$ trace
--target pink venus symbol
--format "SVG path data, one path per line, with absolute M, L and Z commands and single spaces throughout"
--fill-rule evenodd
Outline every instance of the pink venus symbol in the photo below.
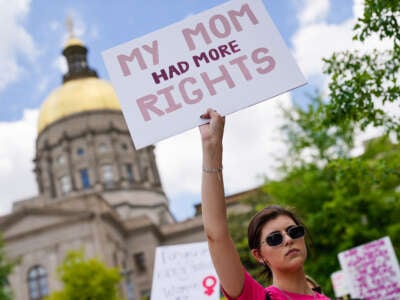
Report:
M 217 283 L 217 279 L 213 276 L 210 275 L 205 277 L 202 282 L 203 286 L 206 290 L 204 292 L 206 295 L 211 296 L 214 292 L 214 287 L 215 287 Z

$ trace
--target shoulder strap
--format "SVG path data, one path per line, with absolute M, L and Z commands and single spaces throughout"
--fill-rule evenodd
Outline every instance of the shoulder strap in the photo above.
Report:
M 265 299 L 266 300 L 271 300 L 271 298 L 268 292 L 266 292 Z

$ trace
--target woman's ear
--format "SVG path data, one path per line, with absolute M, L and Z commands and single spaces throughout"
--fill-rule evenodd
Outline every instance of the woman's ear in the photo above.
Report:
M 259 249 L 252 249 L 251 252 L 253 256 L 261 265 L 265 266 L 269 266 L 269 262 L 263 258 Z
M 262 257 L 259 249 L 252 249 L 251 252 L 253 256 L 259 263 L 264 264 L 264 261 Z

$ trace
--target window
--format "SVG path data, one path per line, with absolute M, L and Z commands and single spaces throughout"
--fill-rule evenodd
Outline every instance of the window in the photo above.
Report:
M 87 169 L 81 169 L 80 172 L 80 174 L 82 185 L 83 188 L 86 189 L 90 188 L 90 181 L 89 174 Z
M 128 181 L 132 182 L 133 181 L 134 181 L 133 171 L 132 166 L 131 164 L 126 164 L 125 167 Z
M 148 175 L 149 171 L 149 169 L 146 165 L 146 167 L 143 167 L 142 172 L 142 180 L 145 181 L 149 180 L 149 175 L 148 177 L 149 173 Z
M 59 179 L 61 191 L 62 195 L 68 194 L 71 190 L 72 189 L 70 177 L 66 175 L 64 176 L 63 176 Z
M 113 187 L 114 181 L 113 166 L 111 165 L 104 165 L 100 168 L 102 168 L 103 179 L 106 187 L 109 188 Z
M 58 156 L 56 160 L 59 165 L 64 165 L 65 163 L 65 157 L 63 155 L 59 155 L 61 156 Z
M 122 150 L 127 151 L 128 149 L 128 145 L 125 143 L 121 144 L 121 146 Z
M 98 152 L 100 153 L 104 153 L 108 151 L 108 145 L 105 143 L 101 143 L 98 148 Z
M 85 150 L 82 148 L 78 148 L 77 151 L 77 155 L 80 156 L 84 156 L 85 154 Z
M 28 279 L 29 299 L 32 300 L 40 300 L 44 298 L 45 295 L 46 297 L 49 293 L 47 282 L 47 273 L 45 269 L 43 267 L 39 266 L 35 266 L 28 271 Z
M 146 261 L 144 252 L 138 252 L 133 255 L 135 267 L 138 272 L 144 272 L 146 269 Z
M 119 266 L 118 260 L 118 256 L 116 252 L 113 252 L 113 255 L 114 267 L 118 268 Z

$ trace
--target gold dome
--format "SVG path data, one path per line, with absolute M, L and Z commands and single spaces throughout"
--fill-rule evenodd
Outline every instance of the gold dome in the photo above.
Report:
M 73 36 L 69 38 L 66 42 L 64 46 L 64 49 L 71 46 L 80 46 L 84 47 L 84 46 L 83 42 L 79 39 Z
M 66 82 L 60 87 L 53 91 L 44 102 L 40 110 L 38 121 L 38 133 L 51 124 L 63 118 L 73 114 L 88 111 L 109 109 L 112 110 L 122 110 L 114 90 L 110 83 L 94 77 L 71 80 Z

